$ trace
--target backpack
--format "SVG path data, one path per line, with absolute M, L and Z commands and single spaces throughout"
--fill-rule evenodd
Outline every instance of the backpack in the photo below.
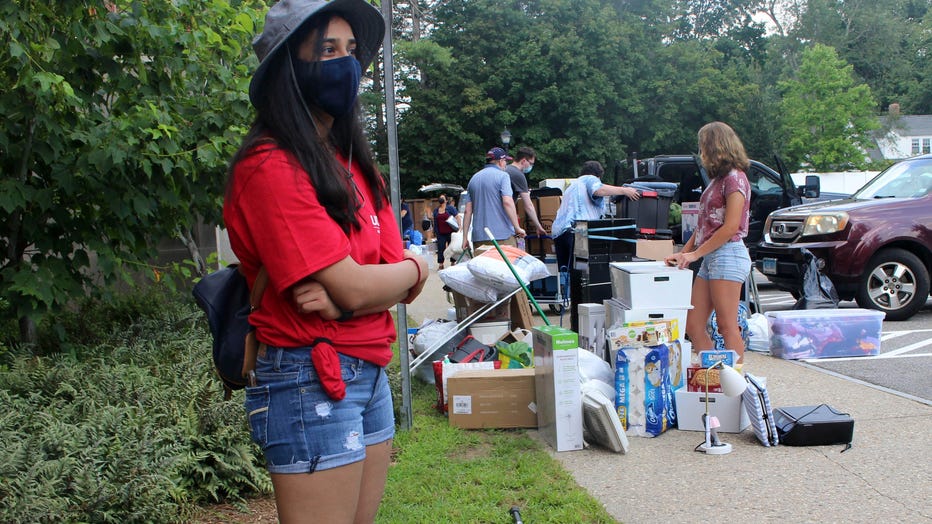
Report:
M 268 280 L 264 266 L 260 270 L 251 294 L 246 281 L 237 265 L 231 265 L 207 275 L 194 284 L 192 293 L 197 303 L 206 314 L 213 341 L 212 351 L 214 367 L 223 384 L 225 392 L 224 399 L 230 399 L 232 391 L 244 388 L 254 368 L 258 345 L 253 328 L 248 321 L 249 313 L 258 306 Z

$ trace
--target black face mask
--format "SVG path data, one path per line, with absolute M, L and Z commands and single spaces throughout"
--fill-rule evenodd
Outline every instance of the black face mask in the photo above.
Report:
M 307 104 L 320 108 L 333 117 L 338 117 L 348 114 L 354 106 L 356 99 L 361 76 L 361 67 L 357 59 L 353 55 L 329 60 L 313 62 L 308 62 L 298 59 L 292 60 L 296 81 L 303 97 Z

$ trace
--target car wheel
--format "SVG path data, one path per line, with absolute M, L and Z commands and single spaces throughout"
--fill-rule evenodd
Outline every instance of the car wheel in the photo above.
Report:
M 885 319 L 896 321 L 911 318 L 925 303 L 930 293 L 930 277 L 927 269 L 920 259 L 908 251 L 900 249 L 888 249 L 875 254 L 868 265 L 859 285 L 856 299 L 859 307 L 880 310 L 886 313 Z

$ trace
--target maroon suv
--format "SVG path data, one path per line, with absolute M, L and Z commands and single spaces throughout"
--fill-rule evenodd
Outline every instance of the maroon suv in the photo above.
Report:
M 885 311 L 887 320 L 905 320 L 924 306 L 930 294 L 930 274 L 932 270 L 932 155 L 923 155 L 898 162 L 882 172 L 847 199 L 813 203 L 777 210 L 769 216 L 765 225 L 766 234 L 757 251 L 755 259 L 756 268 L 778 287 L 800 296 L 806 261 L 801 250 L 805 248 L 813 253 L 822 272 L 829 277 L 843 300 L 855 299 L 860 307 Z

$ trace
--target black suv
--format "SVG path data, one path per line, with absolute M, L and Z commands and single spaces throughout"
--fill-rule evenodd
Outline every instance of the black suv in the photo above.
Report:
M 745 242 L 754 261 L 758 243 L 762 240 L 765 222 L 770 213 L 778 209 L 804 203 L 802 199 L 820 199 L 820 183 L 818 177 L 807 177 L 805 186 L 797 187 L 780 160 L 775 158 L 779 172 L 756 160 L 752 160 L 747 176 L 751 186 L 749 229 Z M 632 162 L 633 170 L 626 170 L 624 161 L 615 165 L 615 184 L 657 181 L 675 183 L 678 189 L 673 198 L 673 203 L 698 202 L 701 194 L 709 182 L 709 178 L 697 155 L 661 155 Z M 683 243 L 678 229 L 674 227 L 673 238 L 678 243 Z

